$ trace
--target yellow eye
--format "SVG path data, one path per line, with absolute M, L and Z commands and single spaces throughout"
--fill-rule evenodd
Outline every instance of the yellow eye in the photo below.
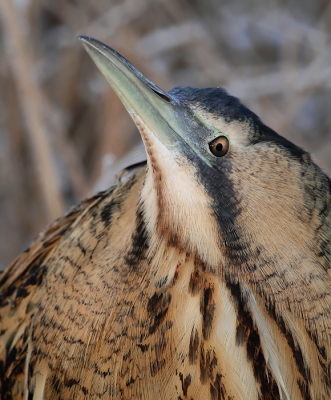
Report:
M 225 136 L 219 136 L 211 142 L 209 144 L 210 152 L 217 157 L 221 157 L 225 156 L 228 152 L 230 147 L 230 144 L 228 138 Z

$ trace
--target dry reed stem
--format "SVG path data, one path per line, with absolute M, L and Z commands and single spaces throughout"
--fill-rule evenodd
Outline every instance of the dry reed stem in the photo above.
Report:
M 1 0 L 2 11 L 1 15 L 7 41 L 7 55 L 11 62 L 12 71 L 19 95 L 19 98 L 26 122 L 27 132 L 29 138 L 34 159 L 34 163 L 35 171 L 39 185 L 40 192 L 44 200 L 46 218 L 49 222 L 60 216 L 64 211 L 64 207 L 59 188 L 53 157 L 53 153 L 46 135 L 47 128 L 42 115 L 41 97 L 39 93 L 40 88 L 34 81 L 32 71 L 32 64 L 28 52 L 30 43 L 25 39 L 25 35 L 23 29 L 24 24 L 20 17 L 18 11 L 11 0 Z

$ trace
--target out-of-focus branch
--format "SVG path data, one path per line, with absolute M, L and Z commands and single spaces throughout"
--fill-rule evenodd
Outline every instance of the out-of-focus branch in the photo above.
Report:
M 242 99 L 250 98 L 254 97 L 255 98 L 283 93 L 290 90 L 302 94 L 317 87 L 324 86 L 329 88 L 331 85 L 331 71 L 329 67 L 330 57 L 328 56 L 314 60 L 309 66 L 292 71 L 291 79 L 287 78 L 291 82 L 290 87 L 287 81 L 284 81 L 284 73 L 281 71 L 267 73 L 260 76 L 249 78 L 240 79 L 237 77 L 229 82 L 226 87 L 228 91 Z
M 50 221 L 61 215 L 64 209 L 62 200 L 57 181 L 57 176 L 53 158 L 53 154 L 47 136 L 47 128 L 42 115 L 42 110 L 41 97 L 39 92 L 39 88 L 34 81 L 29 51 L 29 43 L 26 39 L 21 18 L 18 10 L 16 9 L 12 0 L 1 0 L 1 16 L 5 33 L 7 52 L 7 56 L 10 61 L 14 78 L 18 91 L 18 95 L 26 122 L 28 136 L 35 165 L 36 174 L 42 196 L 44 200 L 46 219 Z

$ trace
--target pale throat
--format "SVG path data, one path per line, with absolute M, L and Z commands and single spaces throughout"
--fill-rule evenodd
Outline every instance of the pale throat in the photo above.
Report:
M 136 114 L 134 120 L 142 136 L 146 149 L 148 166 L 145 181 L 141 193 L 141 199 L 145 209 L 144 213 L 146 217 L 147 226 L 152 238 L 164 239 L 172 241 L 174 245 L 190 253 L 195 254 L 212 270 L 217 270 L 224 261 L 224 253 L 221 249 L 221 240 L 217 223 L 211 206 L 212 200 L 208 195 L 197 177 L 197 172 L 195 168 L 179 149 L 168 149 L 152 132 Z

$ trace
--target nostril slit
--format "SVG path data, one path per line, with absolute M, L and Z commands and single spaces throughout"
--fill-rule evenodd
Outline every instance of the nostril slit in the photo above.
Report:
M 152 89 L 154 93 L 155 93 L 166 101 L 170 103 L 171 102 L 171 98 L 165 94 L 159 92 L 153 89 Z

